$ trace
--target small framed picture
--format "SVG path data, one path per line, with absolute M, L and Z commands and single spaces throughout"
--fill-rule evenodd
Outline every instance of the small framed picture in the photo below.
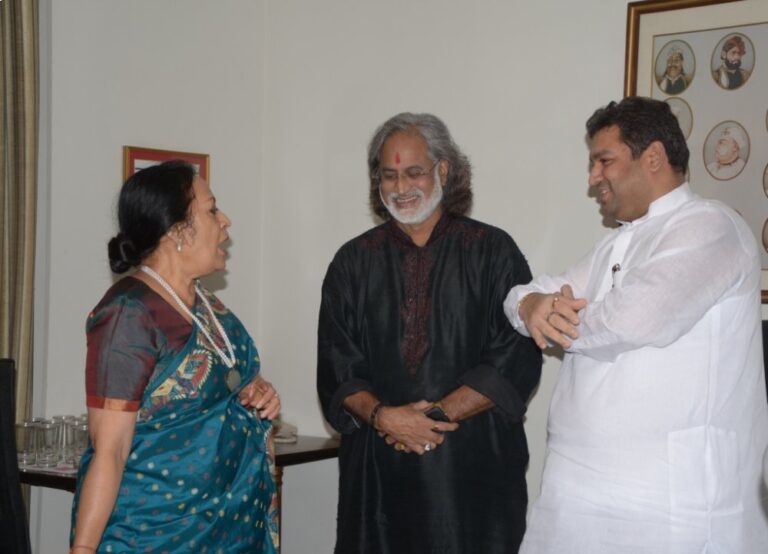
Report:
M 126 180 L 138 170 L 167 161 L 178 159 L 189 162 L 200 176 L 207 181 L 209 181 L 209 154 L 204 154 L 170 150 L 149 148 L 136 146 L 123 146 L 123 180 Z

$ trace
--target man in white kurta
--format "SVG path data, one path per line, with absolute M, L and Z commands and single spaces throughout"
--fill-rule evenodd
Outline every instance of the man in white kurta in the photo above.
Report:
M 762 360 L 759 293 L 759 259 L 754 236 L 738 214 L 723 204 L 696 196 L 684 180 L 689 153 L 676 121 L 664 102 L 630 98 L 597 111 L 587 124 L 590 141 L 590 184 L 605 216 L 620 222 L 583 260 L 558 277 L 542 275 L 528 285 L 514 287 L 505 301 L 505 312 L 516 329 L 533 337 L 540 346 L 559 342 L 566 352 L 550 407 L 547 451 L 541 494 L 532 511 L 520 553 L 649 554 L 755 554 L 768 552 L 768 497 L 761 467 L 768 440 L 768 408 Z

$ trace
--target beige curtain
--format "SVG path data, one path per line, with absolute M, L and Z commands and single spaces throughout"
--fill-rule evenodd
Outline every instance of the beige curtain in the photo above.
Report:
M 33 300 L 36 204 L 38 104 L 38 37 L 37 0 L 0 0 L 0 261 L 0 356 L 16 360 L 17 378 L 16 416 L 19 421 L 27 416 L 31 407 L 33 332 Z

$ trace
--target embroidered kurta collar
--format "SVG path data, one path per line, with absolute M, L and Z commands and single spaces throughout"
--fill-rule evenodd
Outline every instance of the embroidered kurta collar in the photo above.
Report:
M 415 244 L 409 235 L 402 230 L 394 219 L 390 219 L 387 223 L 386 227 L 397 241 L 406 246 L 417 248 L 421 248 L 429 246 L 445 234 L 454 218 L 444 211 L 433 229 L 428 240 L 424 246 L 420 247 Z

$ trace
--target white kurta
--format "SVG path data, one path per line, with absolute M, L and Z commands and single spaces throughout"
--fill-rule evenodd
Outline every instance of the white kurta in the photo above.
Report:
M 541 493 L 531 512 L 521 553 L 647 554 L 758 554 L 768 552 L 768 494 L 762 474 L 762 459 L 768 443 L 768 404 L 763 369 L 759 294 L 759 257 L 753 235 L 737 213 L 718 202 L 701 199 L 685 184 L 652 203 L 647 215 L 610 232 L 585 259 L 559 277 L 541 276 L 528 285 L 513 288 L 505 302 L 505 310 L 515 328 L 528 335 L 517 313 L 518 301 L 529 292 L 556 292 L 566 283 L 590 302 L 581 314 L 580 336 L 565 355 L 550 407 L 547 451 Z

